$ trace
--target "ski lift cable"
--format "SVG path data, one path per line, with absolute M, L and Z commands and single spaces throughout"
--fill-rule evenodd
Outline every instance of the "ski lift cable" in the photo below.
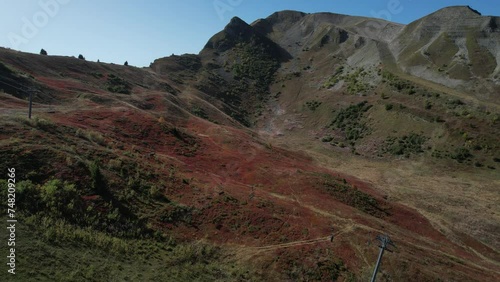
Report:
M 28 93 L 30 91 L 39 91 L 32 88 L 28 88 L 25 86 L 21 86 L 20 84 L 16 83 L 15 84 L 19 85 L 17 86 L 11 84 L 9 84 L 13 82 L 9 82 L 9 83 L 4 80 L 0 80 L 0 83 L 2 83 L 14 88 L 15 89 L 16 89 L 23 92 Z M 22 89 L 18 87 L 23 87 L 26 89 Z
M 5 79 L 5 78 L 0 77 L 0 82 L 1 82 L 12 87 L 13 87 L 18 90 L 26 92 L 30 91 L 35 92 L 41 92 L 40 90 L 27 86 L 26 86 L 14 81 L 9 81 L 8 83 Z M 10 84 L 12 83 L 16 85 L 14 85 Z M 22 88 L 24 89 L 19 89 Z

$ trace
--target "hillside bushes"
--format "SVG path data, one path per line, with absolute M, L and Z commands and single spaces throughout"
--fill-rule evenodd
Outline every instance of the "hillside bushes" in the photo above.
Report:
M 370 195 L 360 190 L 356 187 L 350 184 L 344 179 L 339 179 L 327 174 L 321 174 L 323 181 L 320 187 L 331 195 L 336 199 L 345 204 L 353 207 L 363 212 L 373 216 L 381 218 L 388 214 L 384 208 L 381 202 L 376 199 Z
M 256 81 L 256 90 L 260 92 L 266 93 L 268 92 L 268 88 L 272 81 L 275 73 L 280 66 L 279 60 L 271 56 L 263 45 L 256 45 L 249 43 L 240 43 L 236 45 L 237 62 L 231 67 L 234 73 L 235 79 L 248 78 Z
M 412 133 L 401 137 L 388 137 L 385 142 L 385 145 L 383 149 L 383 152 L 389 153 L 393 155 L 403 155 L 408 158 L 412 154 L 424 153 L 423 146 L 427 139 L 426 137 L 416 133 Z
M 363 121 L 363 117 L 364 113 L 368 111 L 372 106 L 367 103 L 366 101 L 353 105 L 352 105 L 344 109 L 341 109 L 331 123 L 330 126 L 339 129 L 345 133 L 347 140 L 354 142 L 364 136 L 368 133 L 369 129 L 365 122 Z
M 461 163 L 472 158 L 472 154 L 470 152 L 467 148 L 458 148 L 449 156 L 453 159 Z
M 109 74 L 107 80 L 108 84 L 107 86 L 107 90 L 114 93 L 126 94 L 130 94 L 131 92 L 131 87 L 129 83 L 125 80 L 112 74 Z
M 308 109 L 312 111 L 315 111 L 322 103 L 322 102 L 315 100 L 310 100 L 312 101 L 307 101 L 305 104 Z
M 41 185 L 36 185 L 29 181 L 22 181 L 17 183 L 16 187 L 17 205 L 18 211 L 27 214 L 39 214 L 53 218 L 63 218 L 71 222 L 76 223 L 82 222 L 83 214 L 85 211 L 84 205 L 74 185 L 57 179 L 52 179 Z

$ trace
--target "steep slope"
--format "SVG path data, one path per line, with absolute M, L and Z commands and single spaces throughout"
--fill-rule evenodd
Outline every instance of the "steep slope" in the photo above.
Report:
M 378 251 L 374 236 L 387 232 L 397 244 L 396 254 L 386 254 L 379 279 L 383 281 L 430 281 L 441 280 L 494 281 L 500 272 L 498 167 L 499 105 L 462 90 L 427 80 L 425 74 L 415 73 L 410 50 L 430 50 L 433 64 L 449 63 L 448 53 L 438 53 L 468 36 L 460 30 L 452 34 L 453 26 L 444 24 L 464 16 L 468 27 L 484 26 L 485 18 L 468 9 L 453 7 L 438 12 L 407 26 L 371 19 L 326 13 L 308 14 L 292 11 L 279 12 L 250 25 L 235 17 L 222 31 L 211 38 L 199 55 L 172 56 L 155 60 L 149 69 L 90 62 L 67 57 L 42 56 L 0 49 L 0 116 L 0 167 L 16 167 L 18 184 L 18 209 L 22 232 L 32 231 L 34 236 L 19 236 L 20 257 L 34 272 L 20 272 L 21 278 L 63 277 L 65 272 L 82 281 L 119 279 L 192 281 L 197 280 L 238 281 L 352 281 L 369 279 Z M 35 92 L 34 119 L 26 119 L 28 91 Z M 498 48 L 494 30 L 476 45 L 480 57 L 487 41 Z M 488 79 L 493 86 L 495 77 L 476 75 L 459 81 L 465 85 Z M 72 266 L 64 262 L 85 250 L 91 258 L 77 258 Z M 105 266 L 99 257 L 106 253 L 112 257 Z M 429 38 L 427 48 L 417 38 Z M 494 26 L 498 19 L 491 17 L 488 25 Z M 427 32 L 425 26 L 438 28 Z M 486 93 L 496 95 L 493 87 Z
M 275 41 L 285 40 L 291 54 L 295 54 L 294 59 L 282 65 L 271 88 L 272 97 L 257 124 L 257 130 L 279 144 L 292 148 L 302 148 L 325 164 L 363 179 L 377 183 L 377 187 L 407 204 L 418 208 L 434 219 L 433 223 L 447 232 L 451 237 L 453 233 L 475 234 L 495 249 L 499 248 L 497 236 L 492 236 L 491 230 L 498 230 L 496 211 L 491 215 L 482 207 L 494 205 L 494 200 L 499 199 L 494 187 L 499 184 L 497 138 L 500 133 L 498 129 L 498 83 L 494 77 L 484 78 L 472 76 L 459 81 L 457 87 L 450 88 L 448 83 L 438 83 L 445 72 L 427 81 L 425 73 L 404 72 L 409 70 L 407 56 L 400 55 L 409 50 L 423 50 L 418 34 L 432 33 L 435 38 L 428 43 L 436 53 L 434 58 L 438 64 L 448 59 L 446 43 L 450 40 L 443 32 L 453 30 L 453 24 L 458 16 L 473 18 L 463 23 L 471 29 L 485 28 L 493 17 L 481 17 L 466 7 L 453 7 L 438 12 L 397 30 L 392 40 L 368 39 L 357 34 L 345 24 L 344 16 L 328 15 L 335 24 L 325 26 L 326 30 L 346 30 L 347 40 L 326 40 L 310 48 L 289 46 L 288 42 L 293 42 L 292 32 L 282 38 L 278 32 L 292 30 L 297 22 L 304 26 L 307 15 L 289 12 L 274 14 L 265 29 Z M 442 206 L 452 197 L 472 208 L 465 210 L 458 204 Z M 500 46 L 496 33 L 483 35 L 496 47 Z M 455 29 L 457 40 L 467 41 L 467 32 Z M 305 34 L 297 33 L 296 41 L 311 42 Z M 442 222 L 453 222 L 462 217 L 461 225 L 443 225 Z M 438 28 L 427 32 L 426 25 L 432 26 L 433 21 Z M 464 187 L 463 194 L 455 194 L 457 187 Z M 416 68 L 426 69 L 427 60 Z M 471 187 L 475 194 L 471 195 L 465 187 Z M 448 179 L 437 172 L 453 175 Z M 405 47 L 403 52 L 398 51 L 394 46 Z M 481 218 L 485 225 L 476 223 L 477 218 Z M 407 40 L 405 44 L 397 45 L 401 40 Z M 254 26 L 263 25 L 259 20 Z M 429 72 L 440 72 L 429 68 Z M 384 164 L 389 160 L 395 164 Z M 482 57 L 488 54 L 477 54 Z
M 308 14 L 292 11 L 284 11 L 275 13 L 267 18 L 258 20 L 251 25 L 266 35 L 285 49 L 296 56 L 302 49 L 324 44 L 330 41 L 341 43 L 347 40 L 350 35 L 383 42 L 390 42 L 394 36 L 396 36 L 403 27 L 403 25 L 398 24 L 376 19 L 361 17 L 357 17 L 331 13 L 324 13 Z M 336 31 L 330 35 L 331 30 Z M 332 39 L 327 37 L 332 35 Z

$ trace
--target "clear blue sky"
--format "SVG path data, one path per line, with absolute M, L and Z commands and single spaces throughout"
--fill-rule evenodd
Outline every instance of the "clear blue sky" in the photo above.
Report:
M 496 0 L 448 0 L 428 1 L 406 0 L 227 0 L 45 0 L 0 0 L 0 46 L 37 54 L 42 47 L 51 55 L 77 56 L 82 53 L 88 60 L 110 62 L 121 64 L 126 60 L 133 66 L 147 66 L 155 59 L 173 54 L 198 53 L 212 35 L 223 29 L 233 16 L 237 16 L 250 23 L 257 19 L 266 17 L 276 11 L 288 9 L 311 13 L 316 12 L 330 12 L 353 15 L 380 17 L 380 10 L 392 11 L 390 20 L 401 23 L 408 23 L 446 6 L 469 5 L 484 14 L 500 16 L 500 6 Z M 391 2 L 400 4 L 393 9 L 387 8 Z

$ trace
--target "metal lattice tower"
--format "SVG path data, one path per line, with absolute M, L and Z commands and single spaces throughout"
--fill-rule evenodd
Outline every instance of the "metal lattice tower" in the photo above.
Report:
M 382 259 L 383 254 L 385 250 L 392 252 L 392 251 L 388 249 L 389 244 L 390 245 L 394 247 L 396 247 L 388 235 L 378 235 L 377 238 L 377 240 L 379 240 L 381 244 L 380 247 L 379 245 L 380 250 L 378 258 L 373 274 L 371 281 L 371 282 L 375 282 L 377 273 L 379 269 L 380 264 Z

